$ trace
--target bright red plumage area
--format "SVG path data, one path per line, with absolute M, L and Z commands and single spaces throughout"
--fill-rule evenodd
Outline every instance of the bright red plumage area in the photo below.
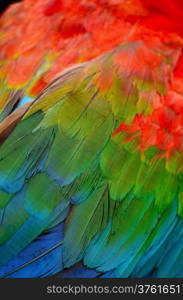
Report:
M 136 115 L 132 123 L 128 125 L 121 123 L 119 127 L 115 130 L 114 135 L 120 132 L 124 132 L 128 135 L 125 138 L 124 142 L 128 142 L 134 139 L 138 138 L 138 146 L 137 148 L 141 150 L 143 156 L 145 151 L 154 146 L 158 148 L 159 150 L 157 158 L 160 156 L 166 158 L 168 161 L 172 154 L 175 154 L 175 152 L 183 152 L 183 144 L 182 140 L 183 132 L 183 98 L 177 95 L 172 92 L 165 97 L 164 102 L 149 115 L 145 116 L 142 114 Z M 179 164 L 180 167 L 183 164 Z
M 112 49 L 130 38 L 135 40 L 139 38 L 150 43 L 170 43 L 175 46 L 183 44 L 182 34 L 183 35 L 182 21 L 183 17 L 183 9 L 181 1 L 168 1 L 162 1 L 154 2 L 147 0 L 111 0 L 107 1 L 101 0 L 86 1 L 62 0 L 26 0 L 21 3 L 11 6 L 2 17 L 0 23 L 0 33 L 1 37 L 0 44 L 0 55 L 2 60 L 10 60 L 1 67 L 1 72 L 5 74 L 9 74 L 9 84 L 13 86 L 22 86 L 29 79 L 41 63 L 44 56 L 49 55 L 54 62 L 52 69 L 42 78 L 40 88 L 48 83 L 55 75 L 66 67 L 75 63 L 86 61 L 96 57 L 105 52 Z M 134 24 L 137 24 L 132 35 Z M 37 87 L 36 92 L 40 89 Z

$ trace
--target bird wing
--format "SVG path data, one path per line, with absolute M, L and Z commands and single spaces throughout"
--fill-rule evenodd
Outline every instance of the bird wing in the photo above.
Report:
M 92 61 L 76 66 L 65 71 L 44 89 L 21 117 L 15 128 L 9 133 L 0 147 L 0 220 L 0 263 L 3 267 L 1 274 L 19 274 L 21 268 L 28 268 L 29 277 L 36 266 L 40 277 L 70 267 L 81 260 L 86 267 L 94 269 L 101 274 L 114 277 L 143 276 L 155 270 L 157 276 L 179 274 L 182 249 L 180 243 L 176 243 L 177 236 L 175 232 L 179 231 L 179 239 L 182 233 L 182 182 L 181 145 L 171 148 L 167 146 L 175 139 L 174 132 L 179 129 L 181 123 L 176 123 L 176 111 L 164 100 L 168 96 L 171 73 L 175 66 L 177 51 L 157 48 L 153 49 L 140 41 L 125 44 Z M 163 254 L 168 256 L 173 247 L 174 254 L 165 264 Z M 35 254 L 38 244 L 42 246 L 42 253 Z M 167 132 L 172 138 L 166 140 L 162 139 Z M 56 231 L 55 245 L 49 236 L 53 236 Z

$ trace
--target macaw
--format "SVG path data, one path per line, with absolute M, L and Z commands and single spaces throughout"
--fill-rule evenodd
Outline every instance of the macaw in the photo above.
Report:
M 149 0 L 37 0 L 25 0 L 10 6 L 0 18 L 0 197 L 0 277 L 10 278 L 29 277 L 48 277 L 55 274 L 60 278 L 73 277 L 183 277 L 183 69 L 183 4 L 181 0 L 160 0 L 155 3 Z

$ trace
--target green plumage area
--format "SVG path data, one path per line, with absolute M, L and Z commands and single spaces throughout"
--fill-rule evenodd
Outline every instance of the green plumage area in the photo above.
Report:
M 12 195 L 5 192 L 1 190 L 0 193 L 0 209 L 4 209 L 9 202 L 11 198 Z
M 63 246 L 63 264 L 68 267 L 83 259 L 84 264 L 101 272 L 115 269 L 114 276 L 128 276 L 134 267 L 148 263 L 141 261 L 144 253 L 149 253 L 149 259 L 157 251 L 158 247 L 165 238 L 165 232 L 171 231 L 171 225 L 178 216 L 183 217 L 182 175 L 171 171 L 173 160 L 168 166 L 163 158 L 155 159 L 159 150 L 151 147 L 146 151 L 143 157 L 137 147 L 138 139 L 124 143 L 125 134 L 113 135 L 114 130 L 121 121 L 131 122 L 135 115 L 140 112 L 149 113 L 152 108 L 151 103 L 146 96 L 142 99 L 142 92 L 155 93 L 163 82 L 146 84 L 150 77 L 151 71 L 148 66 L 143 74 L 133 72 L 133 64 L 128 66 L 129 69 L 121 70 L 113 59 L 113 68 L 107 63 L 109 58 L 107 54 L 100 59 L 69 71 L 62 75 L 45 89 L 30 108 L 23 120 L 19 122 L 14 130 L 0 147 L 0 216 L 1 220 L 0 231 L 0 264 L 5 264 L 8 260 L 16 255 L 42 233 L 53 224 L 57 224 L 60 220 L 65 221 L 65 228 Z M 132 44 L 124 46 L 110 54 L 110 59 L 121 53 L 121 59 L 130 47 L 138 47 Z M 101 78 L 101 68 L 105 63 L 106 59 L 106 71 L 114 77 L 108 81 L 108 86 Z M 68 209 L 67 215 L 62 214 Z M 139 75 L 139 81 L 134 79 Z
M 43 219 L 50 215 L 51 213 L 54 209 L 61 201 L 61 194 L 60 187 L 50 180 L 48 176 L 44 173 L 39 173 L 34 176 L 34 177 L 30 179 L 28 184 L 27 189 L 25 201 L 25 206 L 26 210 L 29 214 L 37 217 L 38 218 Z M 44 192 L 43 191 L 43 187 L 45 187 Z

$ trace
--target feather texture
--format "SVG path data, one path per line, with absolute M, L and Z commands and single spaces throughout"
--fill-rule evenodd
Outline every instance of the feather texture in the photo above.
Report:
M 1 139 L 0 150 L 0 277 L 45 277 L 57 273 L 61 277 L 143 277 L 147 276 L 164 277 L 182 277 L 182 271 L 183 235 L 182 223 L 183 211 L 182 190 L 183 184 L 182 165 L 182 94 L 175 87 L 175 70 L 178 66 L 181 55 L 181 42 L 163 43 L 155 34 L 151 40 L 142 36 L 144 32 L 141 27 L 140 32 L 131 35 L 99 51 L 95 48 L 97 54 L 85 57 L 84 62 L 65 69 L 60 67 L 62 60 L 57 63 L 57 72 L 48 65 L 50 60 L 44 50 L 29 69 L 29 74 L 15 80 L 12 73 L 19 66 L 19 62 L 10 70 L 7 84 L 2 80 L 2 90 L 0 135 Z M 62 38 L 66 40 L 75 37 L 76 44 L 81 47 L 78 36 L 85 35 L 87 31 L 83 25 L 76 22 L 67 24 L 64 18 Z M 57 4 L 44 7 L 44 16 L 49 17 L 61 8 L 61 0 Z M 38 35 L 32 37 L 33 48 L 26 49 L 23 44 L 20 61 L 27 51 L 33 51 L 38 38 L 40 48 L 43 39 Z M 41 85 L 41 93 L 33 93 L 36 84 Z M 70 59 L 67 66 L 78 61 Z M 44 84 L 39 83 L 46 77 Z M 44 30 L 50 27 L 46 23 Z M 55 71 L 58 75 L 53 79 Z M 141 11 L 145 12 L 145 6 Z

